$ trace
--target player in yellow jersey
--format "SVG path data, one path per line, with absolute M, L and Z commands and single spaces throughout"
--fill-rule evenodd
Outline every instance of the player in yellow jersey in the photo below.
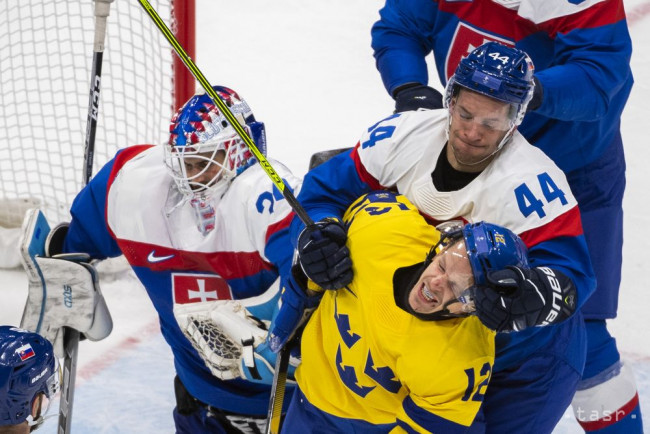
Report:
M 283 426 L 285 433 L 324 432 L 465 432 L 475 419 L 487 387 L 495 355 L 494 334 L 473 314 L 473 293 L 486 283 L 487 273 L 510 266 L 528 266 L 526 248 L 519 238 L 507 229 L 482 222 L 468 225 L 446 223 L 438 229 L 428 224 L 413 205 L 403 196 L 383 191 L 363 196 L 348 208 L 343 221 L 348 227 L 347 245 L 352 259 L 354 278 L 351 284 L 340 290 L 324 292 L 320 303 L 303 331 L 301 342 L 302 362 L 295 373 L 299 388 L 292 401 Z M 302 279 L 294 267 L 297 278 L 289 281 L 296 283 Z M 296 291 L 294 286 L 284 291 Z

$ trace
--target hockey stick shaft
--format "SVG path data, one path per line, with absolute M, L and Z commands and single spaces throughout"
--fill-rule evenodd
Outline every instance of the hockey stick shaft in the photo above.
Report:
M 271 392 L 271 397 L 267 417 L 266 434 L 279 434 L 286 383 L 290 355 L 289 344 L 282 348 L 277 356 L 274 375 Z
M 156 11 L 147 0 L 139 0 L 140 3 L 162 33 L 171 45 L 175 52 L 216 105 L 229 123 L 248 147 L 264 170 L 287 201 L 291 208 L 306 226 L 313 226 L 314 222 L 303 208 L 264 155 L 259 150 L 252 139 L 235 117 L 224 101 L 222 101 L 218 94 L 186 52 L 173 33 L 160 17 Z
M 93 49 L 93 58 L 89 96 L 88 112 L 84 152 L 83 185 L 87 185 L 91 178 L 94 159 L 95 140 L 98 117 L 101 75 L 107 18 L 110 10 L 110 3 L 114 0 L 95 0 L 95 29 Z M 64 330 L 64 356 L 62 385 L 60 397 L 58 427 L 58 434 L 69 434 L 71 430 L 76 374 L 78 351 L 80 332 L 67 326 Z

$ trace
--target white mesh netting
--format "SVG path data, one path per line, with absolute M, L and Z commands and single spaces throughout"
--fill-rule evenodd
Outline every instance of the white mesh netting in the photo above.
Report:
M 52 226 L 59 222 L 69 220 L 69 209 L 72 200 L 81 187 L 94 35 L 94 1 L 0 0 L 1 9 L 0 20 L 0 155 L 0 226 L 13 227 L 20 225 L 25 208 L 39 203 Z M 163 37 L 137 1 L 116 0 L 111 3 L 105 43 L 93 174 L 112 157 L 117 149 L 140 143 L 160 143 L 166 140 L 172 108 L 172 53 Z M 152 4 L 166 23 L 170 25 L 170 0 L 151 0 Z

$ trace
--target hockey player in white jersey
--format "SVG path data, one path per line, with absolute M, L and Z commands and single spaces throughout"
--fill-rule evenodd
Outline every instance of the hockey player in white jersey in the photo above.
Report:
M 101 296 L 89 271 L 88 259 L 102 259 L 123 254 L 146 289 L 159 315 L 162 334 L 172 349 L 177 376 L 174 384 L 177 400 L 174 416 L 177 433 L 198 433 L 249 432 L 255 425 L 259 431 L 264 427 L 273 373 L 274 355 L 266 349 L 267 330 L 278 298 L 279 275 L 290 267 L 293 252 L 288 238 L 291 208 L 220 111 L 205 93 L 191 98 L 171 120 L 169 143 L 161 146 L 141 145 L 125 148 L 106 164 L 76 198 L 72 206 L 70 224 L 57 227 L 48 236 L 43 257 L 25 257 L 28 266 L 40 268 L 46 284 L 72 287 L 73 309 L 67 309 L 53 290 L 43 296 L 43 284 L 34 278 L 30 283 L 30 294 L 22 326 L 41 330 L 60 349 L 63 326 L 72 326 L 96 341 L 108 332 L 96 333 L 101 321 L 95 313 Z M 256 121 L 249 106 L 236 92 L 225 87 L 215 86 L 215 90 L 256 143 L 262 153 L 266 150 L 264 123 Z M 298 189 L 301 181 L 279 162 L 273 161 L 273 166 L 289 188 Z M 35 224 L 26 224 L 26 240 L 35 237 Z M 64 256 L 71 253 L 85 253 L 89 258 L 82 255 Z
M 290 227 L 301 265 L 307 276 L 324 288 L 337 289 L 350 283 L 354 270 L 346 245 L 346 228 L 339 222 L 345 209 L 362 194 L 379 189 L 393 189 L 404 195 L 434 224 L 458 218 L 470 223 L 484 220 L 506 227 L 519 235 L 529 249 L 530 268 L 516 267 L 494 273 L 489 280 L 491 288 L 481 291 L 476 301 L 478 317 L 488 326 L 498 332 L 495 365 L 483 406 L 487 432 L 551 432 L 570 403 L 583 368 L 585 357 L 585 328 L 579 308 L 594 290 L 595 280 L 582 230 L 579 211 L 564 174 L 542 151 L 530 145 L 517 130 L 533 92 L 533 65 L 525 52 L 496 43 L 485 43 L 460 62 L 446 89 L 445 109 L 396 113 L 368 127 L 355 147 L 320 165 L 306 175 L 298 199 L 318 226 L 317 230 L 306 228 L 295 218 Z M 292 333 L 290 322 L 277 319 L 271 338 L 273 349 L 278 349 Z M 298 318 L 296 314 L 289 313 L 286 317 Z M 278 318 L 285 318 L 284 308 Z

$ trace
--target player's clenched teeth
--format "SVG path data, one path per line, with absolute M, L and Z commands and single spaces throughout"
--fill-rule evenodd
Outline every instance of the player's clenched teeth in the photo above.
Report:
M 422 295 L 427 301 L 435 303 L 438 301 L 435 296 L 429 289 L 426 284 L 426 283 L 422 282 L 422 287 L 420 291 Z

